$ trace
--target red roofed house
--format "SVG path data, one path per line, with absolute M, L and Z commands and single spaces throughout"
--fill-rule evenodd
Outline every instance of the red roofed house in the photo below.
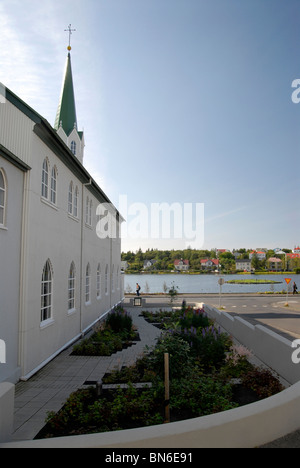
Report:
M 286 256 L 286 269 L 287 271 L 291 271 L 296 268 L 300 268 L 300 253 L 287 253 Z
M 175 261 L 174 259 L 174 266 L 177 271 L 185 271 L 189 270 L 189 260 L 185 260 L 181 259 L 180 260 L 176 259 Z
M 253 251 L 249 254 L 249 258 L 252 259 L 254 255 L 255 256 L 260 260 L 265 260 L 266 258 L 266 252 L 262 251 Z
M 201 263 L 201 269 L 204 270 L 211 271 L 217 269 L 218 269 L 219 265 L 219 260 L 217 259 L 202 259 L 200 263 Z

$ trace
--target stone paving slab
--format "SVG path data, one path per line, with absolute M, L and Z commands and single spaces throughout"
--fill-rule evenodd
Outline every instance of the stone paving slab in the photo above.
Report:
M 85 381 L 100 381 L 106 373 L 118 368 L 134 364 L 138 357 L 142 356 L 145 346 L 153 347 L 161 332 L 139 316 L 142 308 L 129 308 L 126 304 L 126 309 L 131 314 L 134 324 L 137 328 L 141 340 L 132 346 L 109 357 L 100 356 L 100 357 L 71 356 L 73 346 L 64 351 L 29 380 L 25 382 L 20 382 L 16 385 L 15 400 L 15 409 L 13 441 L 25 440 L 32 440 L 45 425 L 45 419 L 49 411 L 59 411 L 71 393 L 84 385 Z

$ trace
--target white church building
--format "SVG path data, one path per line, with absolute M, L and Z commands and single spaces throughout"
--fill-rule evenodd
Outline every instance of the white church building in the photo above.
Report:
M 121 240 L 118 234 L 122 217 L 83 165 L 84 153 L 84 134 L 77 130 L 77 122 L 69 46 L 63 86 L 54 127 L 5 86 L 0 84 L 0 315 L 0 340 L 1 344 L 0 381 L 15 382 L 28 379 L 64 349 L 73 343 L 87 331 L 102 317 L 123 299 L 124 288 L 121 273 Z M 97 236 L 97 206 L 106 203 L 116 223 L 117 236 Z

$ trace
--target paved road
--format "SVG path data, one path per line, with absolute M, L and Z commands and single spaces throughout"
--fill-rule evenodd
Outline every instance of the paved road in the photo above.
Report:
M 288 298 L 288 306 L 286 306 L 287 301 L 285 296 L 262 296 L 258 295 L 253 297 L 222 297 L 221 304 L 226 312 L 232 315 L 238 315 L 254 325 L 259 324 L 265 325 L 290 340 L 294 340 L 296 338 L 300 338 L 300 300 L 297 296 Z M 219 300 L 209 300 L 213 306 L 219 307 Z

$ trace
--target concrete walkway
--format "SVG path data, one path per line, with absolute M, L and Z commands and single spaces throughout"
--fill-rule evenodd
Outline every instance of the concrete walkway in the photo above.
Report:
M 134 364 L 138 357 L 142 355 L 146 345 L 152 347 L 161 333 L 158 329 L 149 324 L 140 316 L 141 308 L 130 309 L 126 304 L 126 310 L 131 313 L 134 325 L 138 328 L 141 341 L 130 347 L 109 357 L 93 357 L 71 356 L 73 346 L 67 349 L 47 365 L 27 382 L 21 382 L 16 385 L 14 426 L 13 441 L 32 440 L 45 425 L 45 419 L 49 411 L 59 411 L 71 393 L 82 387 L 86 381 L 98 381 L 102 379 L 106 372 L 129 365 Z

